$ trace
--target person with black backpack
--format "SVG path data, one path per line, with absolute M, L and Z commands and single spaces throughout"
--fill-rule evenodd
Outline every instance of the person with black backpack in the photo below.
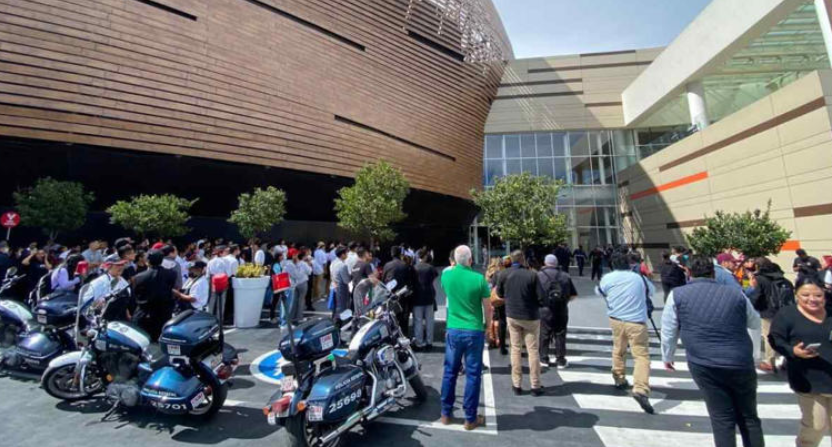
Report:
M 544 266 L 538 273 L 538 278 L 545 293 L 544 305 L 540 308 L 541 323 L 539 347 L 541 366 L 548 367 L 565 368 L 569 365 L 566 356 L 566 336 L 568 321 L 568 302 L 578 295 L 577 291 L 569 275 L 558 268 L 558 258 L 553 255 L 546 255 L 544 262 Z M 549 352 L 551 344 L 554 344 L 554 360 L 549 356 Z
M 770 373 L 776 372 L 776 361 L 779 355 L 772 347 L 769 341 L 769 335 L 773 319 L 781 308 L 794 304 L 794 286 L 785 276 L 780 267 L 766 258 L 757 258 L 756 265 L 757 272 L 751 281 L 752 287 L 748 295 L 755 309 L 759 312 L 761 319 L 761 330 L 764 343 L 764 356 L 757 369 Z

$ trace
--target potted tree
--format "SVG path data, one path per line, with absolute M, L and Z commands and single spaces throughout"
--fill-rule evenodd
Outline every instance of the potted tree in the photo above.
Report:
M 246 264 L 239 267 L 237 273 L 232 279 L 232 285 L 234 289 L 234 325 L 238 328 L 246 328 L 257 327 L 259 324 L 264 296 L 267 290 L 270 278 L 267 274 L 266 267 L 253 264 Z
M 249 240 L 269 231 L 284 218 L 286 197 L 284 191 L 270 186 L 264 189 L 258 188 L 251 193 L 244 193 L 240 195 L 238 208 L 232 212 L 229 221 L 237 226 L 242 236 Z M 240 267 L 231 282 L 234 289 L 234 322 L 236 327 L 241 328 L 256 327 L 259 323 L 264 300 L 269 284 L 270 278 L 266 267 L 251 264 L 247 264 Z

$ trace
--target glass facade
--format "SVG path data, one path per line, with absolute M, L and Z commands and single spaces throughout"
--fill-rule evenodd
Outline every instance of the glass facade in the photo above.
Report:
M 489 188 L 499 177 L 522 172 L 562 180 L 566 185 L 556 205 L 559 212 L 567 216 L 572 235 L 570 246 L 591 246 L 622 243 L 619 217 L 616 173 L 674 142 L 673 129 L 655 129 L 623 130 L 600 130 L 526 133 L 516 134 L 489 134 L 485 136 L 484 153 L 484 187 Z

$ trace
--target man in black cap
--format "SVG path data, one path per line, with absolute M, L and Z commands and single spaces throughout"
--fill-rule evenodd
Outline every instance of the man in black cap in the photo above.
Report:
M 179 300 L 181 309 L 193 308 L 193 309 L 205 311 L 208 303 L 209 295 L 209 285 L 207 277 L 205 274 L 205 269 L 207 265 L 204 261 L 196 261 L 188 264 L 188 279 L 182 288 L 182 291 L 174 290 L 174 296 Z
M 172 316 L 175 305 L 173 296 L 176 280 L 176 272 L 162 267 L 164 255 L 160 250 L 153 250 L 147 255 L 149 269 L 137 275 L 133 279 L 134 290 L 137 307 L 136 313 L 133 317 L 133 323 L 146 331 L 154 342 L 158 340 L 164 325 Z

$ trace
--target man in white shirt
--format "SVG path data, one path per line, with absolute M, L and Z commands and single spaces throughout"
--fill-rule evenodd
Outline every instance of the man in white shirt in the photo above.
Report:
M 309 263 L 300 259 L 305 253 L 301 251 L 290 249 L 290 254 L 294 255 L 285 265 L 285 271 L 289 274 L 293 291 L 293 297 L 289 314 L 292 318 L 293 322 L 300 320 L 303 316 L 303 301 L 306 295 L 308 288 L 308 278 L 312 271 Z
M 237 258 L 239 256 L 240 250 L 237 245 L 232 245 L 227 248 L 223 258 L 226 264 L 226 274 L 230 277 L 235 276 L 239 267 L 239 262 Z
M 283 253 L 285 259 L 288 259 L 288 248 L 284 239 L 281 239 L 278 244 L 274 247 L 275 252 L 275 256 L 280 253 Z
M 181 266 L 177 261 L 178 254 L 175 246 L 171 245 L 166 245 L 161 250 L 165 258 L 163 259 L 162 266 L 163 268 L 174 271 L 176 274 L 176 281 L 175 286 L 177 290 L 181 289 L 184 281 L 183 274 L 183 270 Z
M 323 242 L 319 242 L 312 261 L 313 289 L 312 297 L 316 300 L 325 296 L 325 280 L 324 269 L 326 265 L 326 254 L 324 250 L 325 246 Z
M 346 261 L 345 262 L 349 270 L 351 273 L 356 263 L 358 262 L 359 258 L 356 251 L 357 247 L 357 243 L 351 241 L 348 245 L 349 252 L 348 252 Z
M 207 271 L 209 276 L 213 276 L 223 274 L 227 274 L 228 268 L 225 260 L 222 256 L 223 251 L 224 253 L 225 247 L 223 246 L 219 246 L 214 249 L 213 255 L 207 264 Z
M 206 263 L 202 261 L 197 261 L 188 264 L 189 278 L 185 283 L 181 291 L 174 291 L 174 295 L 177 299 L 186 304 L 194 309 L 205 311 L 208 303 L 209 295 L 209 286 L 207 277 L 205 274 Z
M 129 287 L 128 283 L 122 276 L 123 271 L 128 261 L 119 259 L 116 254 L 107 258 L 102 265 L 106 273 L 98 277 L 90 283 L 83 295 L 83 306 L 92 301 L 93 306 L 100 307 L 105 304 L 105 299 L 112 291 L 120 291 Z M 109 306 L 108 311 L 107 318 L 117 321 L 128 321 L 129 317 L 126 311 L 127 308 L 126 303 L 114 303 Z

